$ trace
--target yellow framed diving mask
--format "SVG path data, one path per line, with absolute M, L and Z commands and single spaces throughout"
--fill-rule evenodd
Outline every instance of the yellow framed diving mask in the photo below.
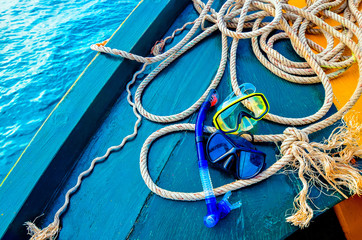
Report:
M 218 108 L 216 113 L 213 118 L 213 122 L 216 128 L 226 133 L 231 134 L 238 134 L 243 132 L 248 131 L 255 125 L 257 121 L 263 118 L 268 112 L 270 107 L 268 102 L 265 96 L 261 93 L 252 93 L 245 95 L 240 95 L 227 98 Z

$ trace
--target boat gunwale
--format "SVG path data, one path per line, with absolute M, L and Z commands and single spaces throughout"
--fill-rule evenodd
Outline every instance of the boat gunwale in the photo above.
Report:
M 34 219 L 44 210 L 50 199 L 52 199 L 74 165 L 91 138 L 100 126 L 125 87 L 132 75 L 140 65 L 140 63 L 104 54 L 97 53 L 88 65 L 75 81 L 48 116 L 5 178 L 0 184 L 0 196 L 6 196 L 6 201 L 0 201 L 0 238 L 11 238 L 25 236 L 26 230 L 22 223 Z M 178 16 L 189 4 L 188 0 L 145 1 L 141 0 L 136 7 L 122 23 L 112 36 L 106 46 L 113 48 L 119 48 L 140 55 L 147 55 L 154 42 L 163 36 Z M 77 102 L 80 106 L 75 108 Z M 151 17 L 145 17 L 148 13 Z

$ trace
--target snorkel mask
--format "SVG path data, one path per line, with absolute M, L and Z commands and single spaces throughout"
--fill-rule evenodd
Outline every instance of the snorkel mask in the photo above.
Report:
M 249 179 L 255 176 L 260 173 L 264 166 L 265 162 L 266 154 L 262 152 L 257 150 L 252 143 L 243 138 L 234 135 L 230 135 L 226 136 L 223 132 L 217 131 L 209 137 L 206 148 L 207 155 L 210 162 L 216 167 L 233 175 L 238 179 Z
M 269 105 L 264 95 L 260 93 L 255 93 L 255 86 L 249 83 L 244 84 L 240 85 L 241 95 L 235 96 L 235 93 L 230 94 L 225 100 L 218 108 L 216 113 L 213 118 L 213 122 L 216 128 L 228 134 L 233 134 L 237 135 L 243 132 L 248 131 L 253 128 L 257 121 L 261 119 L 268 113 L 269 109 Z

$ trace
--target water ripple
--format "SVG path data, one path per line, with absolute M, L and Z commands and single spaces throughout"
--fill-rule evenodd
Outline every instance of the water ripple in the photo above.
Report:
M 139 0 L 86 0 L 82 1 L 36 0 L 25 1 L 9 0 L 3 0 L 0 4 L 0 133 L 0 182 L 9 170 L 41 124 L 61 97 L 95 54 L 88 48 L 91 44 L 102 41 L 110 37 L 113 32 L 137 4 Z

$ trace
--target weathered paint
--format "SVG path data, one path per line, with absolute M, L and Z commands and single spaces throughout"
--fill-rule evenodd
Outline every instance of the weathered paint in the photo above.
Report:
M 362 197 L 354 196 L 353 197 L 338 204 L 334 207 L 336 213 L 347 239 L 359 239 L 361 236 L 362 212 Z M 338 78 L 331 81 L 332 88 L 335 95 L 334 102 L 335 106 L 339 109 L 348 101 L 356 87 L 358 80 L 359 76 L 359 72 L 357 64 L 355 64 Z M 358 117 L 357 120 L 362 124 L 362 119 L 361 115 L 362 111 L 362 99 L 359 99 L 356 104 L 352 109 L 350 113 L 347 114 L 348 117 L 353 115 Z M 326 39 L 321 36 L 308 36 L 322 46 L 326 46 Z M 305 2 L 298 0 L 291 0 L 289 3 L 301 8 L 305 6 Z M 362 5 L 358 8 L 362 11 Z M 335 41 L 334 45 L 338 44 L 338 41 Z
M 201 221 L 206 211 L 204 202 L 177 202 L 163 199 L 151 193 L 144 184 L 139 172 L 139 153 L 144 140 L 154 131 L 164 126 L 144 120 L 136 139 L 126 145 L 124 149 L 114 154 L 105 162 L 97 166 L 92 176 L 86 179 L 80 191 L 73 196 L 71 206 L 62 219 L 63 226 L 60 239 L 94 239 L 100 237 L 97 233 L 101 232 L 104 239 L 129 237 L 131 239 L 208 239 L 235 238 L 256 239 L 273 239 L 282 238 L 297 230 L 285 222 L 285 215 L 292 210 L 293 199 L 301 185 L 294 175 L 279 174 L 257 185 L 235 192 L 232 198 L 235 202 L 240 199 L 244 207 L 232 213 L 213 229 L 206 229 Z M 198 99 L 207 86 L 215 72 L 219 62 L 221 49 L 220 36 L 214 35 L 203 42 L 173 64 L 156 78 L 146 91 L 143 100 L 146 110 L 160 115 L 178 112 L 185 109 Z M 262 66 L 258 62 L 251 51 L 250 42 L 246 40 L 240 43 L 238 63 L 240 82 L 253 82 L 260 91 L 266 94 L 272 107 L 271 111 L 286 116 L 304 116 L 312 113 L 321 106 L 323 99 L 323 91 L 320 85 L 301 86 L 287 82 L 276 77 Z M 162 138 L 153 145 L 149 155 L 151 175 L 163 188 L 182 191 L 201 191 L 201 185 L 199 180 L 193 133 L 177 133 Z M 91 159 L 104 153 L 107 147 L 113 144 L 118 144 L 122 138 L 131 132 L 130 126 L 134 123 L 135 119 L 123 93 L 107 118 L 88 146 L 65 185 L 49 210 L 43 225 L 50 223 L 55 212 L 63 202 L 65 191 L 74 184 L 80 171 L 87 167 Z M 284 127 L 262 121 L 258 126 L 258 133 L 281 133 Z M 268 167 L 276 160 L 277 147 L 271 143 L 258 146 L 268 154 Z M 196 17 L 190 5 L 169 31 L 179 27 L 185 22 Z M 216 186 L 232 181 L 232 178 L 212 169 L 212 180 Z M 339 200 L 321 195 L 314 203 L 323 209 L 331 207 Z M 222 100 L 230 90 L 228 69 L 218 90 Z M 287 42 L 278 43 L 276 47 L 292 57 L 293 50 Z M 288 95 L 280 96 L 280 89 L 285 89 L 289 92 L 293 92 L 293 98 Z M 320 140 L 328 131 L 313 135 L 313 140 Z M 196 116 L 192 116 L 187 122 L 194 122 Z M 317 196 L 318 192 L 314 189 L 313 196 Z M 211 112 L 208 123 L 211 124 Z
M 362 217 L 362 197 L 359 197 L 356 195 L 336 205 L 334 208 L 343 230 L 347 239 L 360 239 L 362 235 L 361 233 Z M 358 80 L 359 76 L 359 72 L 357 64 L 354 64 L 351 68 L 346 71 L 342 76 L 332 81 L 331 82 L 334 93 L 336 97 L 334 102 L 338 110 L 347 102 L 353 93 L 357 85 Z M 355 116 L 357 121 L 362 124 L 362 99 L 360 98 L 355 105 L 347 115 L 348 116 Z M 318 39 L 318 41 L 323 42 L 324 39 Z M 362 8 L 360 6 L 360 11 Z
M 301 188 L 300 183 L 293 174 L 278 174 L 261 183 L 235 192 L 232 197 L 233 201 L 242 200 L 243 207 L 233 212 L 213 229 L 204 228 L 202 219 L 206 211 L 204 202 L 179 202 L 163 199 L 151 193 L 142 180 L 139 169 L 139 153 L 145 139 L 154 131 L 165 126 L 144 120 L 137 137 L 118 152 L 114 153 L 105 162 L 98 164 L 90 177 L 86 178 L 79 191 L 72 197 L 70 207 L 62 218 L 62 229 L 59 239 L 163 239 L 167 238 L 176 239 L 272 239 L 285 238 L 297 229 L 285 222 L 285 216 L 290 213 L 293 207 L 293 198 Z M 188 107 L 200 97 L 214 75 L 220 60 L 221 48 L 220 36 L 215 34 L 204 41 L 171 65 L 157 77 L 144 93 L 143 102 L 147 110 L 160 115 L 180 112 Z M 239 45 L 238 54 L 238 71 L 240 83 L 251 82 L 268 97 L 271 107 L 271 112 L 291 117 L 298 117 L 312 114 L 322 105 L 324 94 L 320 84 L 306 86 L 289 83 L 275 76 L 262 66 L 251 51 L 250 40 L 242 40 Z M 58 189 L 39 183 L 39 187 L 44 187 L 43 194 L 54 194 L 44 211 L 47 215 L 36 222 L 44 227 L 50 223 L 57 209 L 63 204 L 65 192 L 75 184 L 78 174 L 88 167 L 90 162 L 94 157 L 103 155 L 109 146 L 119 144 L 122 138 L 132 132 L 135 118 L 126 100 L 126 93 L 123 92 L 85 148 L 73 169 L 68 171 L 63 183 Z M 201 191 L 201 186 L 198 174 L 197 161 L 192 133 L 177 133 L 165 137 L 155 142 L 149 155 L 149 160 L 151 175 L 162 188 L 178 191 Z M 197 16 L 190 4 L 178 18 L 166 35 Z M 285 127 L 263 121 L 258 125 L 255 134 L 281 133 Z M 267 165 L 269 166 L 276 161 L 277 147 L 273 144 L 264 144 L 257 147 L 268 154 Z M 321 195 L 313 202 L 321 209 L 329 208 L 338 202 L 338 198 Z M 220 99 L 225 98 L 230 91 L 229 74 L 227 70 L 219 87 Z M 232 181 L 231 177 L 212 169 L 212 179 L 215 186 Z M 24 220 L 31 220 L 40 213 L 39 209 L 32 210 L 33 205 L 25 205 L 20 212 Z M 287 40 L 276 43 L 276 48 L 286 54 L 291 58 L 298 59 Z M 91 84 L 99 76 L 94 72 L 84 78 L 84 85 Z M 319 140 L 330 132 L 330 128 L 311 136 L 311 140 Z M 126 49 L 123 41 L 111 41 L 116 48 Z M 14 233 L 20 226 L 20 220 L 7 233 Z M 117 72 L 112 75 L 116 79 L 124 73 L 119 67 Z M 105 56 L 101 56 L 117 63 L 123 60 Z M 142 12 L 137 10 L 134 14 L 145 14 L 149 11 L 144 8 Z M 195 122 L 194 115 L 183 122 Z M 318 197 L 318 191 L 313 189 L 312 196 Z M 58 172 L 59 168 L 55 168 L 48 173 Z M 127 27 L 135 27 L 136 23 L 132 22 Z M 79 153 L 70 148 L 66 152 Z M 211 112 L 207 123 L 211 124 Z M 328 115 L 337 110 L 333 107 Z M 64 157 L 53 160 L 64 161 Z M 99 72 L 104 70 L 99 68 L 94 70 Z M 115 37 L 124 38 L 117 33 Z M 281 94 L 281 89 L 287 94 Z

